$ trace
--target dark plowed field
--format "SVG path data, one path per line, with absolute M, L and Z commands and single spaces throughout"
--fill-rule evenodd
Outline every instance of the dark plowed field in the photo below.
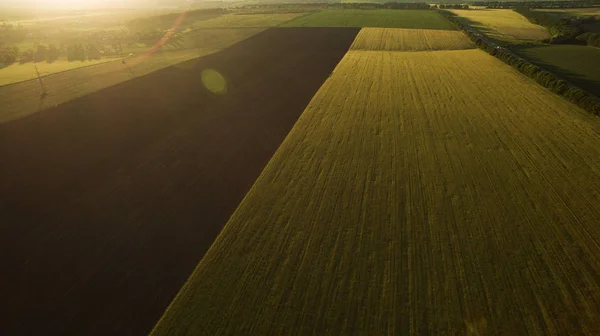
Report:
M 124 334 L 139 335 L 149 332 L 178 291 L 315 93 L 350 46 L 359 29 L 281 28 L 268 30 L 221 52 L 156 72 L 104 90 L 24 119 L 0 125 L 0 263 L 3 269 L 0 278 L 0 334 Z M 209 92 L 203 84 L 201 74 L 204 69 L 216 69 L 227 81 L 227 94 L 217 95 Z

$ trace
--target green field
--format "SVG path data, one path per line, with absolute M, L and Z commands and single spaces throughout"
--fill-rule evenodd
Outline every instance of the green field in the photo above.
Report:
M 329 27 L 372 27 L 395 28 L 436 29 L 443 30 L 453 30 L 456 28 L 433 10 L 386 10 L 382 9 L 372 10 L 359 10 L 347 9 L 345 10 L 326 10 L 298 18 L 282 25 L 283 26 Z
M 194 24 L 194 27 L 210 28 L 221 27 L 227 27 L 231 28 L 238 27 L 272 27 L 277 26 L 301 16 L 307 15 L 304 13 L 296 13 L 274 14 L 229 14 L 217 17 L 216 18 L 198 22 Z
M 448 335 L 529 334 L 594 334 L 600 320 L 596 309 L 600 285 L 596 276 L 600 270 L 598 239 L 600 216 L 600 146 L 599 121 L 481 50 L 385 51 L 376 43 L 348 52 L 315 96 L 156 327 L 153 335 L 350 335 Z M 436 40 L 432 40 L 429 49 L 436 50 Z
M 529 48 L 518 48 L 514 50 L 517 54 L 526 59 L 553 72 L 576 85 L 600 97 L 600 48 L 570 45 L 549 45 Z

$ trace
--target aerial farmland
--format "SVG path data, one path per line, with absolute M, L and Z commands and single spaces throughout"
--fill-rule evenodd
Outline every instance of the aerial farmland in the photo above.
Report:
M 547 86 L 523 71 L 522 62 L 540 63 L 549 31 L 508 9 L 454 10 L 447 12 L 421 4 L 386 6 L 294 4 L 213 10 L 178 14 L 154 10 L 129 21 L 128 29 L 163 24 L 165 39 L 144 46 L 137 40 L 149 32 L 121 33 L 133 41 L 124 55 L 83 65 L 59 59 L 69 69 L 32 75 L 25 69 L 39 63 L 15 63 L 0 69 L 0 108 L 0 260 L 5 266 L 0 297 L 6 308 L 0 316 L 0 334 L 305 335 L 600 334 L 600 121 L 594 113 L 595 96 L 574 104 L 577 83 L 562 80 L 569 70 L 557 73 L 561 86 Z M 483 38 L 518 45 L 519 67 L 482 46 Z M 584 89 L 596 93 L 592 79 Z M 184 22 L 174 30 L 168 22 Z

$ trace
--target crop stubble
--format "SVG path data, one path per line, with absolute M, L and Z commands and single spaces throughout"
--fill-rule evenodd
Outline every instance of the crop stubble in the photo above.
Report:
M 597 225 L 600 221 L 600 123 L 595 119 L 480 50 L 407 52 L 350 51 L 320 89 L 153 332 L 157 334 L 279 334 L 293 332 L 299 334 L 453 334 L 474 328 L 480 333 L 511 334 L 515 332 L 550 334 L 598 333 L 600 304 L 600 244 Z
M 465 34 L 459 31 L 452 31 L 421 29 L 376 28 L 362 28 L 351 47 L 351 50 L 368 50 L 391 51 L 416 51 L 439 50 L 458 50 L 474 48 L 474 44 L 467 38 Z

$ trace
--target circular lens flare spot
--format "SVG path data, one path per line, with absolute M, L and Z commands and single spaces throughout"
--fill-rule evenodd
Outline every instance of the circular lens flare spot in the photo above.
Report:
M 207 89 L 213 93 L 218 94 L 225 94 L 227 90 L 225 78 L 221 74 L 215 70 L 211 69 L 207 69 L 202 72 L 202 79 L 203 83 Z

